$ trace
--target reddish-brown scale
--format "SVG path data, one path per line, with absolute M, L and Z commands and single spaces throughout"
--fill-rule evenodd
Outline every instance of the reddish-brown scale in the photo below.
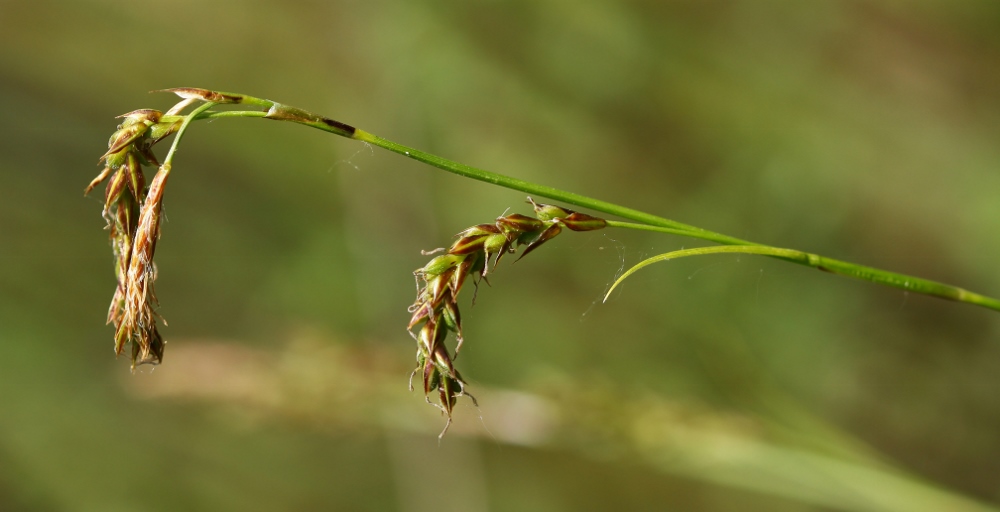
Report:
M 104 211 L 106 212 L 110 211 L 111 206 L 116 202 L 127 187 L 126 171 L 120 168 L 110 180 L 106 189 Z
M 496 222 L 498 227 L 508 232 L 525 232 L 538 231 L 544 229 L 545 224 L 537 219 L 520 214 L 515 213 L 504 217 L 499 217 Z
M 465 237 L 485 235 L 500 233 L 497 226 L 490 224 L 480 224 L 466 229 L 454 236 L 459 237 Z
M 458 265 L 450 283 L 450 287 L 453 295 L 457 297 L 457 296 L 464 284 L 465 280 L 470 273 L 475 262 L 475 258 L 466 258 Z
M 474 253 L 482 248 L 483 244 L 489 235 L 475 235 L 471 236 L 466 236 L 461 238 L 452 244 L 448 251 L 449 254 L 458 255 L 462 255 Z
M 555 237 L 561 232 L 561 228 L 558 223 L 554 223 L 548 228 L 539 235 L 539 236 L 529 243 L 517 261 L 518 261 L 537 248 L 547 241 Z
M 574 231 L 587 231 L 601 229 L 607 226 L 606 220 L 585 214 L 574 212 L 568 216 L 558 220 L 568 228 Z
M 112 169 L 106 165 L 99 175 L 93 180 L 90 183 L 85 189 L 85 195 L 88 195 L 93 189 L 107 178 L 111 173 Z
M 207 102 L 236 104 L 242 102 L 242 96 L 232 95 L 200 88 L 173 88 L 153 91 L 150 92 L 168 92 L 173 93 L 182 98 L 194 98 L 203 100 Z

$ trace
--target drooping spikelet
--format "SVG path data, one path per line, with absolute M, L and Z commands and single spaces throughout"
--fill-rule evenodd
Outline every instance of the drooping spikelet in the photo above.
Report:
M 438 392 L 438 406 L 448 418 L 442 436 L 450 426 L 452 411 L 459 396 L 471 396 L 465 391 L 466 384 L 453 363 L 463 343 L 461 320 L 457 299 L 467 277 L 472 275 L 475 280 L 486 279 L 491 269 L 495 268 L 504 254 L 516 252 L 517 247 L 525 246 L 521 258 L 561 233 L 563 227 L 576 231 L 588 231 L 606 227 L 606 222 L 602 219 L 552 205 L 537 203 L 528 198 L 533 207 L 537 218 L 516 214 L 499 217 L 493 224 L 482 224 L 471 227 L 456 235 L 457 240 L 442 254 L 414 272 L 419 282 L 417 297 L 409 311 L 413 314 L 407 327 L 417 343 L 417 366 L 411 376 L 411 390 L 413 376 L 420 374 L 425 396 L 430 403 L 431 392 Z M 455 333 L 456 345 L 453 355 L 444 344 L 449 332 Z
M 109 149 L 100 159 L 105 165 L 103 171 L 86 187 L 85 194 L 107 179 L 103 216 L 107 220 L 114 257 L 117 285 L 109 310 L 107 321 L 115 326 L 115 352 L 120 355 L 127 344 L 132 343 L 131 357 L 133 366 L 144 363 L 157 364 L 162 360 L 164 343 L 157 329 L 153 285 L 156 273 L 153 257 L 161 217 L 163 190 L 169 171 L 168 166 L 161 166 L 151 151 L 152 146 L 178 129 L 181 123 L 173 116 L 170 121 L 164 122 L 162 112 L 154 110 L 137 110 L 123 116 L 124 120 L 109 140 Z M 143 166 L 159 167 L 159 171 L 147 189 Z
M 107 152 L 100 158 L 105 167 L 86 188 L 85 195 L 104 181 L 108 181 L 103 212 L 108 225 L 115 262 L 117 283 L 106 321 L 115 326 L 115 354 L 120 355 L 130 343 L 132 367 L 138 364 L 157 364 L 162 361 L 164 342 L 158 330 L 158 321 L 163 321 L 156 312 L 157 302 L 153 287 L 157 272 L 153 259 L 160 232 L 164 188 L 170 172 L 171 161 L 178 138 L 161 165 L 151 150 L 154 144 L 173 134 L 180 138 L 188 124 L 208 109 L 219 104 L 247 104 L 267 109 L 260 112 L 264 118 L 291 121 L 325 129 L 344 136 L 352 136 L 356 129 L 348 125 L 292 107 L 245 95 L 186 87 L 156 91 L 176 94 L 182 100 L 165 113 L 150 109 L 137 110 L 121 116 L 123 120 L 110 139 Z M 147 187 L 143 166 L 157 168 L 156 174 Z M 181 111 L 198 104 L 189 114 L 181 115 Z

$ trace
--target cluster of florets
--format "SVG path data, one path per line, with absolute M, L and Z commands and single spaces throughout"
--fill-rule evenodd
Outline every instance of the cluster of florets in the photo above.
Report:
M 132 343 L 131 357 L 133 365 L 146 363 L 157 364 L 162 360 L 164 343 L 157 329 L 157 315 L 154 309 L 156 301 L 153 285 L 156 275 L 156 268 L 152 261 L 159 232 L 163 192 L 169 169 L 161 166 L 150 149 L 158 142 L 176 131 L 180 125 L 179 121 L 163 122 L 164 113 L 154 110 L 137 110 L 122 116 L 124 120 L 109 140 L 109 150 L 100 159 L 106 166 L 86 189 L 86 193 L 110 177 L 106 190 L 103 213 L 110 235 L 115 261 L 117 285 L 106 321 L 115 325 L 115 352 L 120 355 L 126 344 Z M 147 187 L 143 169 L 144 165 L 160 169 Z
M 149 109 L 137 110 L 119 117 L 125 118 L 110 138 L 107 151 L 100 159 L 106 166 L 86 189 L 87 195 L 98 185 L 108 179 L 103 214 L 109 231 L 114 255 L 117 284 L 106 321 L 115 325 L 115 353 L 120 356 L 126 345 L 131 344 L 132 368 L 137 364 L 159 364 L 162 360 L 164 343 L 156 324 L 163 319 L 156 313 L 157 300 L 153 288 L 157 272 L 153 259 L 160 228 L 164 187 L 170 172 L 170 155 L 162 165 L 152 151 L 154 145 L 181 129 L 184 119 L 179 112 L 196 103 L 241 103 L 243 96 L 193 88 L 179 88 L 160 91 L 177 94 L 182 100 L 165 113 Z M 157 169 L 152 181 L 147 187 L 143 166 Z
M 412 375 L 420 374 L 425 395 L 430 403 L 430 394 L 437 390 L 439 397 L 438 407 L 449 417 L 446 429 L 450 424 L 452 411 L 459 396 L 470 396 L 465 390 L 466 384 L 453 364 L 463 343 L 461 320 L 457 298 L 468 276 L 473 276 L 476 286 L 479 280 L 486 280 L 490 272 L 505 254 L 516 252 L 518 247 L 525 246 L 520 259 L 560 233 L 564 227 L 574 231 L 588 231 L 606 227 L 605 220 L 552 205 L 536 203 L 529 198 L 537 218 L 516 214 L 501 216 L 492 224 L 482 224 L 471 227 L 456 235 L 457 240 L 443 253 L 415 272 L 419 285 L 416 301 L 408 310 L 413 314 L 407 328 L 417 342 L 417 366 Z M 445 345 L 449 332 L 454 333 L 457 341 L 453 355 Z

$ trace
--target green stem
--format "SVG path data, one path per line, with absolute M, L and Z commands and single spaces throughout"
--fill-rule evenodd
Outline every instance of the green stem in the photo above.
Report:
M 198 116 L 216 104 L 211 102 L 206 102 L 195 109 L 189 114 L 184 116 L 180 126 L 174 138 L 167 154 L 161 167 L 169 173 L 173 159 L 179 146 L 179 144 L 191 122 L 198 118 Z
M 328 119 L 313 114 L 292 118 L 277 117 L 272 113 L 276 107 L 280 109 L 290 108 L 273 102 L 268 112 L 256 111 L 233 111 L 205 112 L 199 115 L 197 119 L 240 117 L 252 117 L 289 120 L 318 129 L 368 143 L 461 176 L 558 201 L 654 226 L 673 229 L 680 234 L 728 245 L 738 244 L 745 245 L 753 243 L 738 238 L 714 232 L 615 204 L 559 189 L 526 181 L 466 165 L 388 140 L 360 129 L 350 127 L 353 131 L 345 134 L 344 124 L 330 125 Z M 259 102 L 267 100 L 253 99 Z
M 700 237 L 695 236 L 689 231 L 681 229 L 656 226 L 645 224 L 610 220 L 606 220 L 607 226 L 610 227 L 615 227 L 663 233 L 698 238 Z M 739 245 L 762 245 L 749 242 L 744 242 Z
M 1000 310 L 1000 301 L 974 293 L 964 289 L 933 281 L 846 262 L 797 250 L 765 246 L 713 246 L 679 250 L 655 256 L 642 261 L 631 268 L 616 280 L 606 294 L 605 301 L 616 287 L 625 279 L 640 269 L 657 262 L 691 256 L 725 253 L 755 254 L 776 257 L 829 272 L 856 278 L 905 290 Z M 619 227 L 628 227 L 621 225 L 627 223 L 615 223 Z
M 719 252 L 739 252 L 765 255 L 827 271 L 902 289 L 1000 310 L 1000 301 L 945 284 L 793 250 L 776 248 L 744 240 L 567 191 L 506 176 L 463 164 L 388 140 L 352 126 L 296 108 L 268 100 L 235 93 L 216 92 L 199 89 L 170 90 L 170 92 L 199 95 L 207 102 L 187 116 L 163 116 L 162 122 L 184 119 L 167 160 L 173 155 L 176 145 L 187 125 L 191 120 L 236 117 L 262 118 L 295 122 L 345 137 L 365 142 L 452 173 L 465 177 L 630 220 L 636 223 L 608 221 L 608 226 L 654 231 L 701 239 L 736 248 L 713 247 L 675 252 L 671 258 L 699 254 L 709 254 Z M 258 106 L 267 110 L 233 111 L 208 111 L 214 102 Z M 621 279 L 649 263 L 643 262 L 624 275 Z
M 748 242 L 724 234 L 716 233 L 696 227 L 615 204 L 559 189 L 522 180 L 462 164 L 428 153 L 358 130 L 354 138 L 374 145 L 458 175 L 561 202 L 650 225 L 676 230 L 690 236 L 725 244 L 747 244 Z

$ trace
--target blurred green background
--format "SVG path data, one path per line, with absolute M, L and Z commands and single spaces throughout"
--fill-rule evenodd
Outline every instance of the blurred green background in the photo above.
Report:
M 115 282 L 99 194 L 81 197 L 121 113 L 140 108 L 168 109 L 176 98 L 146 92 L 179 85 L 238 91 L 319 112 L 391 139 L 483 168 L 609 200 L 728 234 L 952 283 L 993 296 L 1000 294 L 1000 149 L 1000 5 L 995 2 L 661 2 L 648 0 L 119 2 L 34 0 L 0 5 L 0 511 L 244 510 L 555 511 L 604 510 L 765 511 L 1000 510 L 1000 314 L 748 256 L 694 258 L 651 267 L 632 278 L 606 305 L 598 300 L 623 266 L 697 241 L 643 232 L 566 233 L 516 265 L 502 264 L 472 309 L 464 302 L 466 344 L 457 363 L 480 400 L 481 412 L 461 401 L 452 432 L 438 445 L 441 415 L 405 388 L 415 349 L 404 329 L 414 292 L 411 272 L 460 230 L 511 210 L 527 214 L 524 195 L 455 177 L 389 153 L 299 126 L 240 118 L 193 125 L 175 161 L 157 255 L 166 351 L 163 365 L 134 372 L 112 355 L 112 328 L 102 325 Z

